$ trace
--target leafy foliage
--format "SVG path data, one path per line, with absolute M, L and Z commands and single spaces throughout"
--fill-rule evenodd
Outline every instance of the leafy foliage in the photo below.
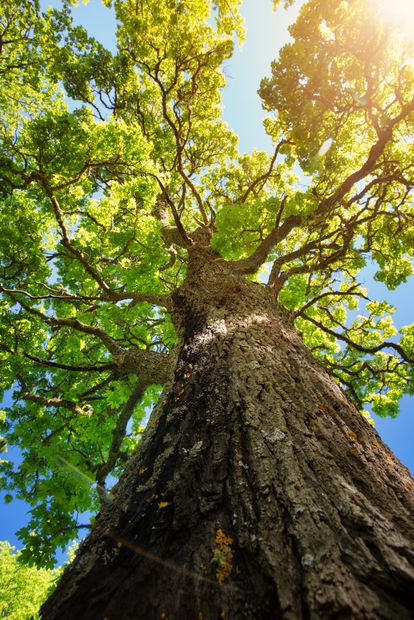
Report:
M 38 612 L 42 604 L 51 592 L 61 571 L 30 567 L 19 562 L 20 552 L 15 552 L 15 548 L 5 541 L 0 541 L 0 590 L 1 594 L 0 607 L 0 614 L 14 620 L 27 620 L 27 618 L 38 618 Z
M 396 415 L 401 394 L 413 392 L 414 329 L 407 325 L 398 335 L 391 318 L 392 307 L 372 299 L 360 282 L 368 259 L 377 265 L 376 278 L 392 289 L 411 276 L 414 232 L 412 207 L 414 94 L 413 43 L 373 19 L 367 1 L 308 0 L 292 30 L 293 42 L 284 48 L 260 90 L 268 115 L 264 127 L 274 140 L 274 153 L 238 154 L 237 138 L 221 118 L 222 63 L 231 56 L 236 41 L 244 39 L 238 0 L 167 0 L 116 0 L 113 4 L 118 24 L 116 53 L 111 53 L 72 22 L 70 2 L 63 2 L 63 9 L 41 12 L 37 3 L 4 1 L 1 11 L 0 31 L 0 193 L 0 352 L 3 393 L 14 401 L 3 417 L 4 441 L 19 448 L 23 462 L 16 468 L 4 459 L 0 487 L 32 504 L 30 524 L 20 531 L 27 557 L 42 565 L 52 565 L 54 548 L 65 545 L 84 526 L 81 515 L 108 499 L 107 481 L 118 476 L 126 459 L 139 440 L 143 418 L 170 375 L 180 334 L 174 329 L 172 294 L 186 277 L 190 247 L 208 241 L 234 277 L 256 277 L 266 267 L 270 273 L 266 284 L 301 332 L 304 340 L 361 408 L 368 403 L 379 415 Z

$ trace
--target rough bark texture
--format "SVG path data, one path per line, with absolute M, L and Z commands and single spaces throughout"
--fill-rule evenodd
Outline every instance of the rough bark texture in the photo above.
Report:
M 82 543 L 76 559 L 41 612 L 46 620 L 215 619 L 289 620 L 342 618 L 404 620 L 414 617 L 414 515 L 413 482 L 406 468 L 401 465 L 303 344 L 299 336 L 278 311 L 264 287 L 227 274 L 224 264 L 205 246 L 190 248 L 190 268 L 185 284 L 174 296 L 175 317 L 183 337 L 174 379 L 157 406 L 140 447 L 116 489 L 113 501 L 104 508 L 90 536 Z

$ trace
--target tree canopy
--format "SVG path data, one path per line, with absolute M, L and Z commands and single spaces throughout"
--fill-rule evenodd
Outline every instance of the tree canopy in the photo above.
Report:
M 38 618 L 38 610 L 56 583 L 60 570 L 55 571 L 49 569 L 29 567 L 19 563 L 19 554 L 7 541 L 0 541 L 0 590 L 1 594 L 0 607 L 1 616 L 18 620 L 27 620 L 27 618 Z
M 221 93 L 226 81 L 221 66 L 244 36 L 239 0 L 118 0 L 104 3 L 117 14 L 117 51 L 113 54 L 72 22 L 70 2 L 43 12 L 36 1 L 4 1 L 0 10 L 0 192 L 0 328 L 1 390 L 14 401 L 2 414 L 3 442 L 19 447 L 23 462 L 17 467 L 3 459 L 1 487 L 32 505 L 30 523 L 18 533 L 25 544 L 23 556 L 42 565 L 52 565 L 54 548 L 65 545 L 83 524 L 81 514 L 112 498 L 105 488 L 109 476 L 117 477 L 140 437 L 145 410 L 155 402 L 172 369 L 179 334 L 171 314 L 171 296 L 186 275 L 188 253 L 196 240 L 205 239 L 225 262 L 230 273 L 258 280 L 271 291 L 307 344 L 361 410 L 369 404 L 378 415 L 396 415 L 401 396 L 414 390 L 414 324 L 397 331 L 391 319 L 393 307 L 373 298 L 359 281 L 368 260 L 376 265 L 376 278 L 393 290 L 413 273 L 414 231 L 412 206 L 414 129 L 414 41 L 388 27 L 368 0 L 308 0 L 292 30 L 293 42 L 284 47 L 259 91 L 268 114 L 264 124 L 275 145 L 273 153 L 238 153 L 237 137 L 222 119 Z

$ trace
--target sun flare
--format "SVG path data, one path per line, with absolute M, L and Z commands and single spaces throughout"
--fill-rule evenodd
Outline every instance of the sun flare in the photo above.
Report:
M 384 24 L 408 38 L 414 40 L 414 0 L 374 0 L 371 4 L 375 5 L 376 12 L 379 18 Z

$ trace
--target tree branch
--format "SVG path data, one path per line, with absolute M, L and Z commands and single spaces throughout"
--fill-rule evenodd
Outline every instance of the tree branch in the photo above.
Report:
M 74 302 L 78 301 L 86 303 L 97 301 L 105 302 L 110 301 L 117 301 L 130 300 L 136 303 L 144 302 L 163 307 L 168 307 L 171 298 L 167 295 L 160 295 L 148 293 L 134 292 L 121 292 L 111 291 L 103 296 L 78 295 L 74 295 L 68 292 L 62 290 L 61 293 L 52 293 L 48 295 L 33 295 L 27 291 L 22 289 L 8 289 L 0 285 L 0 292 L 12 295 L 17 294 L 26 296 L 30 300 L 54 300 L 70 302 Z M 38 283 L 51 291 L 52 289 L 43 283 Z
M 364 164 L 356 171 L 350 175 L 344 180 L 333 194 L 321 202 L 316 210 L 311 217 L 312 220 L 317 219 L 326 214 L 337 204 L 341 201 L 354 185 L 363 179 L 372 172 L 378 160 L 383 153 L 388 143 L 392 137 L 394 128 L 412 112 L 414 111 L 414 99 L 403 107 L 401 113 L 389 122 L 388 126 L 380 133 L 377 141 L 371 148 L 368 156 Z
M 78 260 L 82 264 L 84 268 L 98 284 L 105 293 L 110 295 L 111 291 L 107 284 L 96 270 L 92 268 L 92 267 L 80 250 L 73 246 L 64 222 L 64 217 L 59 203 L 55 195 L 51 191 L 45 182 L 43 180 L 43 186 L 53 206 L 56 218 L 60 229 L 62 233 L 62 243 Z
M 342 246 L 333 243 L 331 248 L 325 248 L 336 250 L 331 254 L 324 257 L 319 257 L 318 263 L 309 261 L 300 265 L 292 267 L 279 275 L 273 272 L 273 268 L 271 275 L 271 283 L 275 291 L 276 296 L 279 293 L 284 283 L 293 275 L 303 273 L 308 273 L 320 271 L 333 264 L 345 256 L 353 237 L 353 229 L 350 229 L 344 236 L 344 240 Z M 300 257 L 301 253 L 301 248 L 296 252 Z
M 159 197 L 156 204 L 155 213 L 161 223 L 163 238 L 165 233 L 165 242 L 168 248 L 173 243 L 185 248 L 193 244 L 192 242 L 183 226 L 177 209 L 166 188 L 160 179 L 156 175 L 150 174 L 157 182 L 162 192 L 162 197 Z M 169 223 L 169 216 L 165 204 L 166 202 L 170 208 L 176 226 L 172 227 Z
M 99 365 L 91 365 L 87 366 L 79 365 L 72 365 L 64 364 L 40 358 L 40 357 L 23 352 L 23 356 L 41 365 L 47 366 L 52 368 L 61 369 L 69 371 L 80 372 L 103 372 L 115 369 L 115 364 L 111 363 Z
M 280 225 L 276 226 L 259 245 L 253 253 L 247 258 L 234 261 L 228 261 L 227 264 L 233 272 L 242 275 L 255 273 L 259 269 L 261 265 L 265 263 L 268 255 L 276 244 L 285 239 L 293 228 L 300 223 L 301 217 L 297 215 L 291 215 Z
M 271 159 L 268 170 L 262 175 L 255 179 L 246 190 L 240 199 L 235 201 L 235 204 L 243 204 L 247 199 L 251 192 L 263 181 L 263 185 L 266 183 L 270 176 L 277 158 L 279 154 L 281 148 L 286 144 L 294 144 L 286 139 L 282 139 L 277 145 L 274 153 Z
M 127 425 L 136 405 L 141 399 L 146 389 L 147 385 L 140 380 L 138 380 L 128 400 L 122 409 L 117 419 L 115 427 L 112 432 L 111 444 L 109 448 L 107 460 L 99 465 L 96 470 L 96 479 L 97 485 L 103 489 L 105 488 L 105 480 L 107 476 L 113 469 L 120 455 L 120 450 L 122 442 L 126 434 Z
M 172 130 L 176 144 L 177 165 L 178 171 L 184 182 L 188 186 L 196 201 L 205 225 L 209 222 L 207 214 L 205 210 L 201 196 L 191 179 L 186 173 L 183 166 L 182 155 L 183 149 L 185 142 L 182 143 L 180 134 L 175 124 L 170 117 L 167 108 L 167 92 L 157 74 L 155 76 L 149 72 L 150 77 L 156 82 L 161 92 L 161 96 L 163 115 L 166 121 Z
M 66 327 L 70 327 L 81 332 L 96 336 L 114 356 L 119 355 L 123 352 L 123 348 L 101 328 L 86 324 L 74 318 L 59 318 L 47 315 L 37 309 L 30 306 L 17 298 L 9 292 L 8 294 L 13 301 L 21 305 L 28 313 L 38 317 L 45 323 L 53 326 Z M 2 291 L 2 287 L 0 287 L 0 291 Z
M 163 185 L 161 183 L 160 186 L 163 191 L 162 195 L 158 195 L 155 207 L 154 212 L 161 225 L 161 233 L 166 246 L 169 247 L 174 244 L 184 248 L 191 244 L 191 241 L 183 228 L 174 204 L 173 216 L 177 226 L 171 226 L 169 222 L 170 218 L 165 203 L 167 202 L 171 208 L 172 204 L 172 201 L 166 197 L 166 191 Z M 177 219 L 175 218 L 174 213 L 176 214 Z
M 68 231 L 65 225 L 63 212 L 56 197 L 50 189 L 42 176 L 38 175 L 45 191 L 51 202 L 54 210 L 57 222 L 62 234 L 62 243 L 64 247 L 68 249 L 73 256 L 81 263 L 85 270 L 94 280 L 98 284 L 104 295 L 103 301 L 107 300 L 114 301 L 120 301 L 130 299 L 136 302 L 147 302 L 156 305 L 164 306 L 168 304 L 168 297 L 161 295 L 155 295 L 138 292 L 117 292 L 112 290 L 97 271 L 89 262 L 81 251 L 75 247 L 70 239 Z
M 64 408 L 72 411 L 78 414 L 83 414 L 85 413 L 81 406 L 77 405 L 75 402 L 64 399 L 60 399 L 55 397 L 44 397 L 40 395 L 24 391 L 20 396 L 25 400 L 35 402 L 41 405 L 48 407 Z
M 154 384 L 163 384 L 170 380 L 172 375 L 175 358 L 174 353 L 165 353 L 134 347 L 126 350 L 122 349 L 114 355 L 114 360 L 120 376 L 124 374 L 134 374 L 139 376 L 141 382 L 147 385 Z
M 328 334 L 344 342 L 353 348 L 363 353 L 375 353 L 385 349 L 392 349 L 396 351 L 405 362 L 412 364 L 414 364 L 414 359 L 409 357 L 405 352 L 401 345 L 387 341 L 382 343 L 379 345 L 371 347 L 366 347 L 357 343 L 356 343 L 344 334 L 338 333 L 311 317 L 305 313 L 300 311 L 297 315 L 310 322 Z
M 305 305 L 294 313 L 293 317 L 294 319 L 310 307 L 322 299 L 326 297 L 347 297 L 351 296 L 356 297 L 360 297 L 366 300 L 369 300 L 369 298 L 361 292 L 355 291 L 359 286 L 359 284 L 355 283 L 346 291 L 328 291 L 320 294 L 316 296 L 304 304 Z

